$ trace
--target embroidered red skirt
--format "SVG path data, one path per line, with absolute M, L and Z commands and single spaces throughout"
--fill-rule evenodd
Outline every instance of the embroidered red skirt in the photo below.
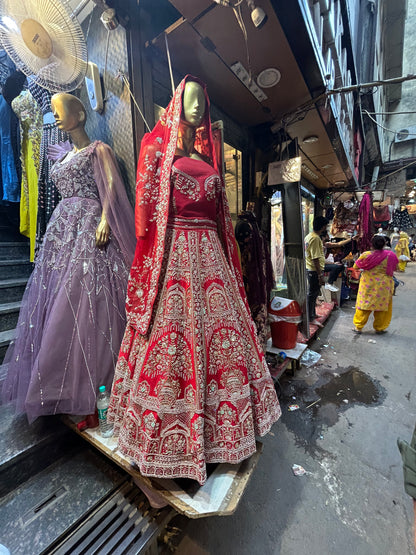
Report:
M 168 225 L 160 288 L 149 333 L 145 337 L 128 325 L 124 335 L 114 380 L 108 417 L 114 424 L 120 451 L 133 460 L 144 475 L 165 478 L 192 478 L 203 484 L 206 479 L 206 463 L 237 463 L 253 454 L 256 450 L 255 435 L 265 435 L 281 414 L 272 379 L 256 336 L 255 326 L 239 292 L 237 283 L 226 259 L 218 236 L 215 222 L 204 220 L 189 220 L 177 218 Z

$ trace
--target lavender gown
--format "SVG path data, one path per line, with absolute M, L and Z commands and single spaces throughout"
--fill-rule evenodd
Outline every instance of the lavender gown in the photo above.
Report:
M 117 166 L 111 148 L 97 140 L 70 159 L 56 162 L 52 170 L 52 176 L 62 197 L 51 218 L 35 263 L 35 267 L 27 285 L 19 318 L 15 342 L 11 344 L 6 355 L 8 373 L 3 389 L 3 398 L 7 401 L 14 400 L 18 412 L 26 412 L 30 422 L 41 415 L 63 413 L 84 415 L 94 412 L 98 387 L 103 384 L 110 388 L 125 327 L 125 295 L 130 264 L 134 253 L 134 227 L 133 212 L 117 170 Z M 106 248 L 99 250 L 95 244 L 95 232 L 101 216 L 102 205 L 107 206 L 107 217 L 111 230 L 111 238 Z M 107 185 L 104 171 L 110 169 L 115 178 L 111 189 Z

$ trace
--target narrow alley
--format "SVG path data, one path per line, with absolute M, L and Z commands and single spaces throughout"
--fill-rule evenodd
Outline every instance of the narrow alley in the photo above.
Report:
M 310 347 L 323 356 L 312 368 L 303 367 L 292 377 L 286 374 L 281 381 L 282 418 L 264 440 L 264 450 L 252 479 L 235 514 L 229 517 L 182 522 L 186 533 L 177 551 L 179 555 L 213 555 L 238 554 L 291 555 L 307 553 L 311 555 L 413 555 L 413 514 L 412 499 L 404 492 L 401 460 L 396 442 L 398 437 L 410 440 L 416 419 L 416 363 L 415 325 L 416 301 L 416 263 L 411 263 L 404 274 L 397 274 L 406 284 L 399 287 L 394 301 L 392 322 L 386 335 L 375 335 L 370 320 L 361 336 L 351 333 L 354 301 L 346 301 L 340 310 L 333 312 L 325 327 Z M 300 464 L 308 472 L 305 476 L 293 476 L 292 464 Z M 298 403 L 300 410 L 288 412 L 288 405 Z M 305 408 L 317 399 L 321 400 L 309 408 Z

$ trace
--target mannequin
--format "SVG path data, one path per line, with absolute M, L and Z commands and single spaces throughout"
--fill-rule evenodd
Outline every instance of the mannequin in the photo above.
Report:
M 390 241 L 392 250 L 395 250 L 400 238 L 399 228 L 398 227 L 394 227 L 394 229 L 391 235 L 390 236 Z
M 30 239 L 30 260 L 34 262 L 37 218 L 38 185 L 40 154 L 40 145 L 42 133 L 42 114 L 38 107 L 36 102 L 28 90 L 23 90 L 12 102 L 12 108 L 19 119 L 20 123 L 21 160 L 22 174 L 20 208 L 20 233 Z
M 70 134 L 75 147 L 70 151 L 57 148 L 57 158 L 51 174 L 62 196 L 50 220 L 23 298 L 15 342 L 9 347 L 5 360 L 8 364 L 8 373 L 3 389 L 3 396 L 6 401 L 15 401 L 17 412 L 25 412 L 30 423 L 39 416 L 60 413 L 87 415 L 94 413 L 99 385 L 110 387 L 125 324 L 124 300 L 129 268 L 134 252 L 133 230 L 134 226 L 133 214 L 111 148 L 99 141 L 91 142 L 85 131 L 86 113 L 84 106 L 75 96 L 59 92 L 52 100 L 53 109 L 59 128 Z
M 113 423 L 119 450 L 128 455 L 146 476 L 191 478 L 202 484 L 206 479 L 206 464 L 218 462 L 238 463 L 255 452 L 255 435 L 265 435 L 280 415 L 280 407 L 248 307 L 238 259 L 236 244 L 218 157 L 211 131 L 208 98 L 204 84 L 188 75 L 179 85 L 170 104 L 152 132 L 143 137 L 137 172 L 136 219 L 137 247 L 128 285 L 127 302 L 128 321 L 117 364 L 108 416 Z

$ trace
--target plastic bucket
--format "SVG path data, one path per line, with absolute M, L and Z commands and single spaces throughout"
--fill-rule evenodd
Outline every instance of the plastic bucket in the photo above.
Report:
M 269 318 L 271 330 L 272 342 L 273 346 L 282 349 L 292 349 L 296 347 L 297 340 L 298 326 L 302 319 L 302 314 L 299 305 L 296 301 L 279 297 L 274 297 L 269 306 Z

